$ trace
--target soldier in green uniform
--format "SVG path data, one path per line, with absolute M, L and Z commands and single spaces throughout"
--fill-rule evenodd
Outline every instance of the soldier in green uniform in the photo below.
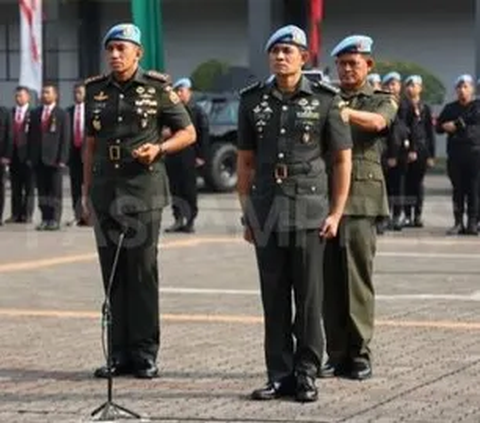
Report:
M 254 243 L 258 265 L 265 321 L 265 349 L 268 383 L 251 394 L 254 400 L 268 400 L 291 395 L 301 402 L 317 400 L 318 394 L 315 379 L 321 365 L 323 348 L 321 313 L 323 290 L 323 255 L 326 239 L 335 236 L 348 193 L 351 170 L 351 134 L 346 118 L 341 117 L 338 90 L 322 82 L 312 82 L 302 75 L 302 67 L 308 59 L 306 34 L 297 26 L 287 26 L 274 33 L 266 45 L 273 77 L 268 82 L 255 84 L 243 91 L 239 109 L 238 172 L 238 190 L 243 213 L 245 240 Z M 331 205 L 328 200 L 328 187 L 324 158 L 327 151 L 332 159 L 334 184 Z M 292 318 L 292 291 L 294 298 L 296 314 Z
M 335 47 L 332 53 L 336 60 L 344 106 L 341 112 L 347 115 L 350 123 L 353 141 L 352 160 L 352 176 L 349 196 L 337 237 L 327 243 L 325 261 L 325 286 L 324 319 L 329 360 L 320 375 L 324 377 L 339 375 L 361 380 L 371 376 L 370 342 L 373 334 L 374 320 L 374 289 L 372 281 L 373 263 L 376 247 L 376 236 L 375 223 L 377 219 L 388 216 L 387 196 L 381 161 L 382 146 L 397 112 L 397 102 L 391 94 L 381 91 L 375 91 L 366 81 L 367 75 L 373 64 L 371 53 L 372 39 L 365 36 L 352 36 L 345 39 Z
M 113 326 L 113 375 L 130 374 L 140 378 L 153 378 L 159 373 L 156 364 L 160 336 L 159 321 L 157 249 L 162 209 L 168 202 L 168 184 L 163 157 L 195 142 L 195 132 L 187 113 L 169 84 L 168 77 L 153 71 L 144 71 L 138 66 L 142 55 L 140 30 L 132 24 L 119 24 L 110 29 L 104 39 L 105 52 L 111 69 L 111 74 L 91 78 L 86 81 L 86 148 L 84 160 L 84 181 L 82 197 L 86 219 L 90 214 L 89 196 L 91 203 L 97 246 L 105 289 L 108 283 L 121 233 L 125 236 L 110 294 Z M 170 127 L 174 135 L 167 141 L 160 143 L 162 126 Z M 105 377 L 109 374 L 106 366 L 95 370 L 95 377 Z

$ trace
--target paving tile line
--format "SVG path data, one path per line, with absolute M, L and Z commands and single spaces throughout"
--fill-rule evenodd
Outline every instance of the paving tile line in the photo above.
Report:
M 23 261 L 0 263 L 0 274 L 22 271 L 35 270 L 48 267 L 92 261 L 97 258 L 97 254 L 93 252 L 63 256 L 52 258 L 46 258 Z M 241 237 L 229 236 L 221 236 L 217 237 L 197 237 L 186 239 L 178 239 L 159 243 L 160 250 L 171 249 L 196 247 L 204 245 L 221 244 L 243 244 L 246 248 L 250 248 Z M 413 252 L 391 251 L 381 251 L 377 253 L 377 257 L 420 258 L 459 259 L 467 259 L 478 260 L 480 257 L 480 253 L 431 253 Z M 429 240 L 417 240 L 419 245 L 442 245 L 442 240 L 434 239 Z M 390 239 L 391 242 L 401 244 L 400 239 Z M 447 246 L 453 245 L 451 241 L 443 240 Z M 405 239 L 411 244 L 416 239 Z M 460 241 L 457 241 L 453 244 L 457 245 Z M 385 243 L 389 242 L 380 242 L 380 244 Z
M 380 408 L 410 394 L 448 378 L 459 374 L 480 363 L 480 358 L 452 371 L 444 373 L 441 375 L 421 383 L 391 396 L 373 405 L 341 419 L 335 421 L 335 423 L 346 423 L 350 422 L 354 423 L 356 418 L 360 417 Z

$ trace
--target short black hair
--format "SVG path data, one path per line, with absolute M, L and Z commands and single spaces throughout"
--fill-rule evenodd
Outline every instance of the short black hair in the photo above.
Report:
M 15 88 L 15 92 L 26 91 L 29 95 L 30 93 L 30 92 L 29 88 L 25 86 L 20 85 Z
M 79 81 L 75 83 L 73 87 L 74 90 L 78 88 L 85 87 L 85 85 L 84 81 Z
M 58 94 L 58 88 L 56 84 L 50 82 L 46 82 L 45 84 L 44 82 L 43 88 L 53 88 L 56 93 Z

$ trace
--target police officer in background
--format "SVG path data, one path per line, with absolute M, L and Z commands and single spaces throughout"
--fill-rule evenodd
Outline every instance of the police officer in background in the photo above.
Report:
M 367 78 L 368 83 L 371 85 L 374 90 L 381 90 L 382 88 L 382 81 L 381 76 L 377 73 L 370 73 Z
M 301 402 L 316 401 L 318 396 L 315 379 L 322 362 L 323 339 L 321 321 L 323 286 L 322 268 L 325 240 L 335 236 L 348 193 L 351 169 L 351 138 L 347 117 L 341 114 L 342 103 L 336 89 L 322 82 L 312 82 L 302 75 L 302 68 L 308 60 L 308 47 L 305 33 L 298 27 L 290 25 L 280 29 L 271 36 L 266 45 L 271 69 L 275 76 L 271 82 L 254 84 L 242 92 L 239 110 L 238 168 L 238 192 L 243 213 L 244 233 L 245 239 L 254 244 L 258 265 L 265 321 L 265 350 L 268 384 L 252 393 L 254 400 L 268 400 L 291 395 Z M 326 169 L 324 157 L 327 151 L 331 159 L 333 187 L 329 206 Z M 292 317 L 292 289 L 296 314 Z
M 402 102 L 398 113 L 398 117 L 405 125 L 408 131 L 409 137 L 409 149 L 407 159 L 407 170 L 405 178 L 405 198 L 404 211 L 405 217 L 404 224 L 406 227 L 411 226 L 419 228 L 423 226 L 422 216 L 424 197 L 424 180 L 427 169 L 434 166 L 435 150 L 436 141 L 431 109 L 429 105 L 422 101 L 421 97 L 423 85 L 422 77 L 418 75 L 411 75 L 405 81 L 405 91 L 406 101 Z
M 105 290 L 108 284 L 121 234 L 125 236 L 120 253 L 110 293 L 113 333 L 113 375 L 132 374 L 136 377 L 148 379 L 158 376 L 157 359 L 160 337 L 159 318 L 157 253 L 162 209 L 168 203 L 168 184 L 163 157 L 188 146 L 195 141 L 195 131 L 187 113 L 171 86 L 167 77 L 154 71 L 144 71 L 139 66 L 142 53 L 140 29 L 131 24 L 120 24 L 111 28 L 104 37 L 103 44 L 111 73 L 86 80 L 86 146 L 84 160 L 83 206 L 86 220 L 90 217 L 90 210 L 94 211 L 95 234 Z M 161 142 L 161 130 L 164 125 L 172 129 L 173 135 L 168 141 Z M 95 371 L 95 377 L 108 377 L 108 368 L 101 367 Z
M 12 128 L 10 112 L 6 107 L 0 107 L 0 226 L 3 225 L 3 215 L 5 203 L 5 184 L 7 171 L 7 167 L 11 162 L 13 146 L 12 132 Z
M 197 168 L 204 166 L 208 154 L 209 136 L 209 127 L 208 118 L 203 109 L 192 101 L 192 81 L 188 78 L 181 78 L 174 84 L 173 88 L 186 108 L 189 114 L 197 134 L 197 142 L 193 145 L 175 154 L 169 156 L 166 161 L 171 193 L 173 197 L 172 206 L 175 221 L 172 226 L 166 229 L 166 232 L 183 232 L 190 233 L 194 232 L 194 221 L 198 214 L 197 197 Z
M 474 82 L 471 76 L 466 74 L 459 76 L 455 83 L 457 100 L 446 105 L 439 115 L 436 128 L 439 134 L 447 133 L 447 170 L 453 189 L 453 200 L 454 226 L 448 231 L 449 235 L 469 234 L 474 235 L 478 234 L 477 222 L 479 211 L 480 157 L 480 100 L 474 98 Z M 466 227 L 464 218 L 465 210 L 465 201 L 467 205 L 467 220 Z
M 342 96 L 345 103 L 342 113 L 349 119 L 353 141 L 352 158 L 352 179 L 348 199 L 337 237 L 328 241 L 325 256 L 325 287 L 324 316 L 328 361 L 320 373 L 321 377 L 343 376 L 358 380 L 369 378 L 372 374 L 370 343 L 372 339 L 374 326 L 374 307 L 373 264 L 376 248 L 375 220 L 388 216 L 387 196 L 381 161 L 383 145 L 396 116 L 398 105 L 396 97 L 384 91 L 375 91 L 366 81 L 368 72 L 373 68 L 372 47 L 373 41 L 369 36 L 353 35 L 342 40 L 333 50 L 331 54 L 335 58 Z
M 383 149 L 382 160 L 382 165 L 387 189 L 390 215 L 391 219 L 388 218 L 383 221 L 379 221 L 377 225 L 377 233 L 382 234 L 385 229 L 401 230 L 402 226 L 399 223 L 398 214 L 399 204 L 401 200 L 399 193 L 399 184 L 406 172 L 406 167 L 402 165 L 401 157 L 399 157 L 400 151 L 395 136 L 399 128 L 399 124 L 398 119 L 396 119 L 388 136 Z M 383 78 L 381 84 L 381 88 L 377 88 L 391 93 L 400 101 L 401 97 L 402 83 L 402 77 L 398 72 L 393 71 L 386 74 Z

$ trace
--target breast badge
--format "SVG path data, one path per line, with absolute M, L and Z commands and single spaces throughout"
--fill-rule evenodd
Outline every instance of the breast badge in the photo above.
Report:
M 102 126 L 100 120 L 98 116 L 97 116 L 93 119 L 92 124 L 93 128 L 97 131 L 100 131 Z

